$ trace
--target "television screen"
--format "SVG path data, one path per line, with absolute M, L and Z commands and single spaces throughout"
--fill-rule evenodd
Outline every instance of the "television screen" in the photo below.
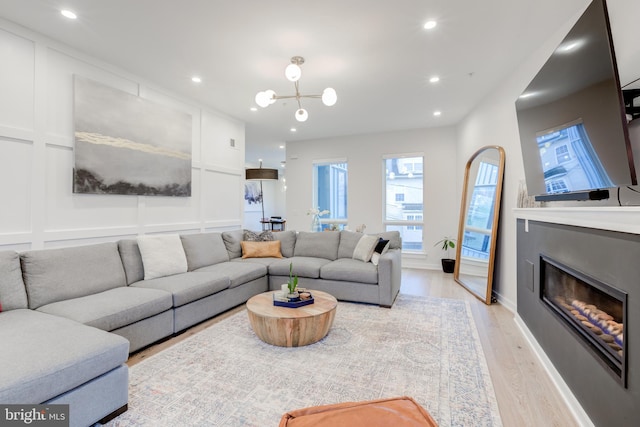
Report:
M 615 186 L 595 151 L 582 121 L 578 119 L 576 122 L 565 124 L 556 129 L 538 133 L 536 137 L 545 184 L 545 193 L 550 194 L 609 188 Z
M 594 0 L 528 86 L 516 102 L 516 106 L 528 193 L 534 195 L 552 195 L 561 193 L 570 198 L 571 194 L 626 185 L 636 185 L 636 178 L 623 101 L 614 56 L 605 4 L 603 0 Z

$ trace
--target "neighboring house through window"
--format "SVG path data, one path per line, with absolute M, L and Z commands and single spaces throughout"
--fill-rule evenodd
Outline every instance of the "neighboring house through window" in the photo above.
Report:
M 383 162 L 385 174 L 384 226 L 387 231 L 395 230 L 400 232 L 403 251 L 423 251 L 423 154 L 409 154 L 407 155 L 395 155 L 384 158 Z

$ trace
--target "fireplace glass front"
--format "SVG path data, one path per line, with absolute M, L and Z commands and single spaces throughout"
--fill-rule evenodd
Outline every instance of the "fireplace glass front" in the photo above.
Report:
M 625 359 L 625 341 L 626 293 L 541 254 L 540 288 L 542 301 L 577 335 L 580 340 L 621 383 L 626 386 Z

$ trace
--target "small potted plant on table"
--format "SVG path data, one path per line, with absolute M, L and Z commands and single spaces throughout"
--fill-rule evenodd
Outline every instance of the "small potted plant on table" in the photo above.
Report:
M 298 277 L 296 274 L 295 278 L 292 273 L 292 263 L 290 263 L 289 274 L 289 279 L 287 284 L 288 292 L 287 298 L 292 299 L 298 298 L 299 296 L 298 291 L 297 293 Z
M 442 258 L 441 261 L 443 272 L 448 273 L 453 273 L 455 268 L 455 259 L 450 258 L 449 254 L 449 250 L 455 248 L 455 239 L 451 239 L 448 237 L 446 237 L 441 240 L 435 243 L 434 246 L 441 245 L 442 250 L 446 252 L 446 258 Z

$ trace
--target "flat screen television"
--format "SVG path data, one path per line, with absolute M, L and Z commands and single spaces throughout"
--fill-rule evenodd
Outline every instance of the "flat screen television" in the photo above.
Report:
M 571 200 L 608 198 L 608 188 L 637 184 L 636 176 L 622 92 L 620 86 L 605 0 L 594 0 L 518 99 L 516 107 L 528 194 L 536 195 L 536 200 Z

